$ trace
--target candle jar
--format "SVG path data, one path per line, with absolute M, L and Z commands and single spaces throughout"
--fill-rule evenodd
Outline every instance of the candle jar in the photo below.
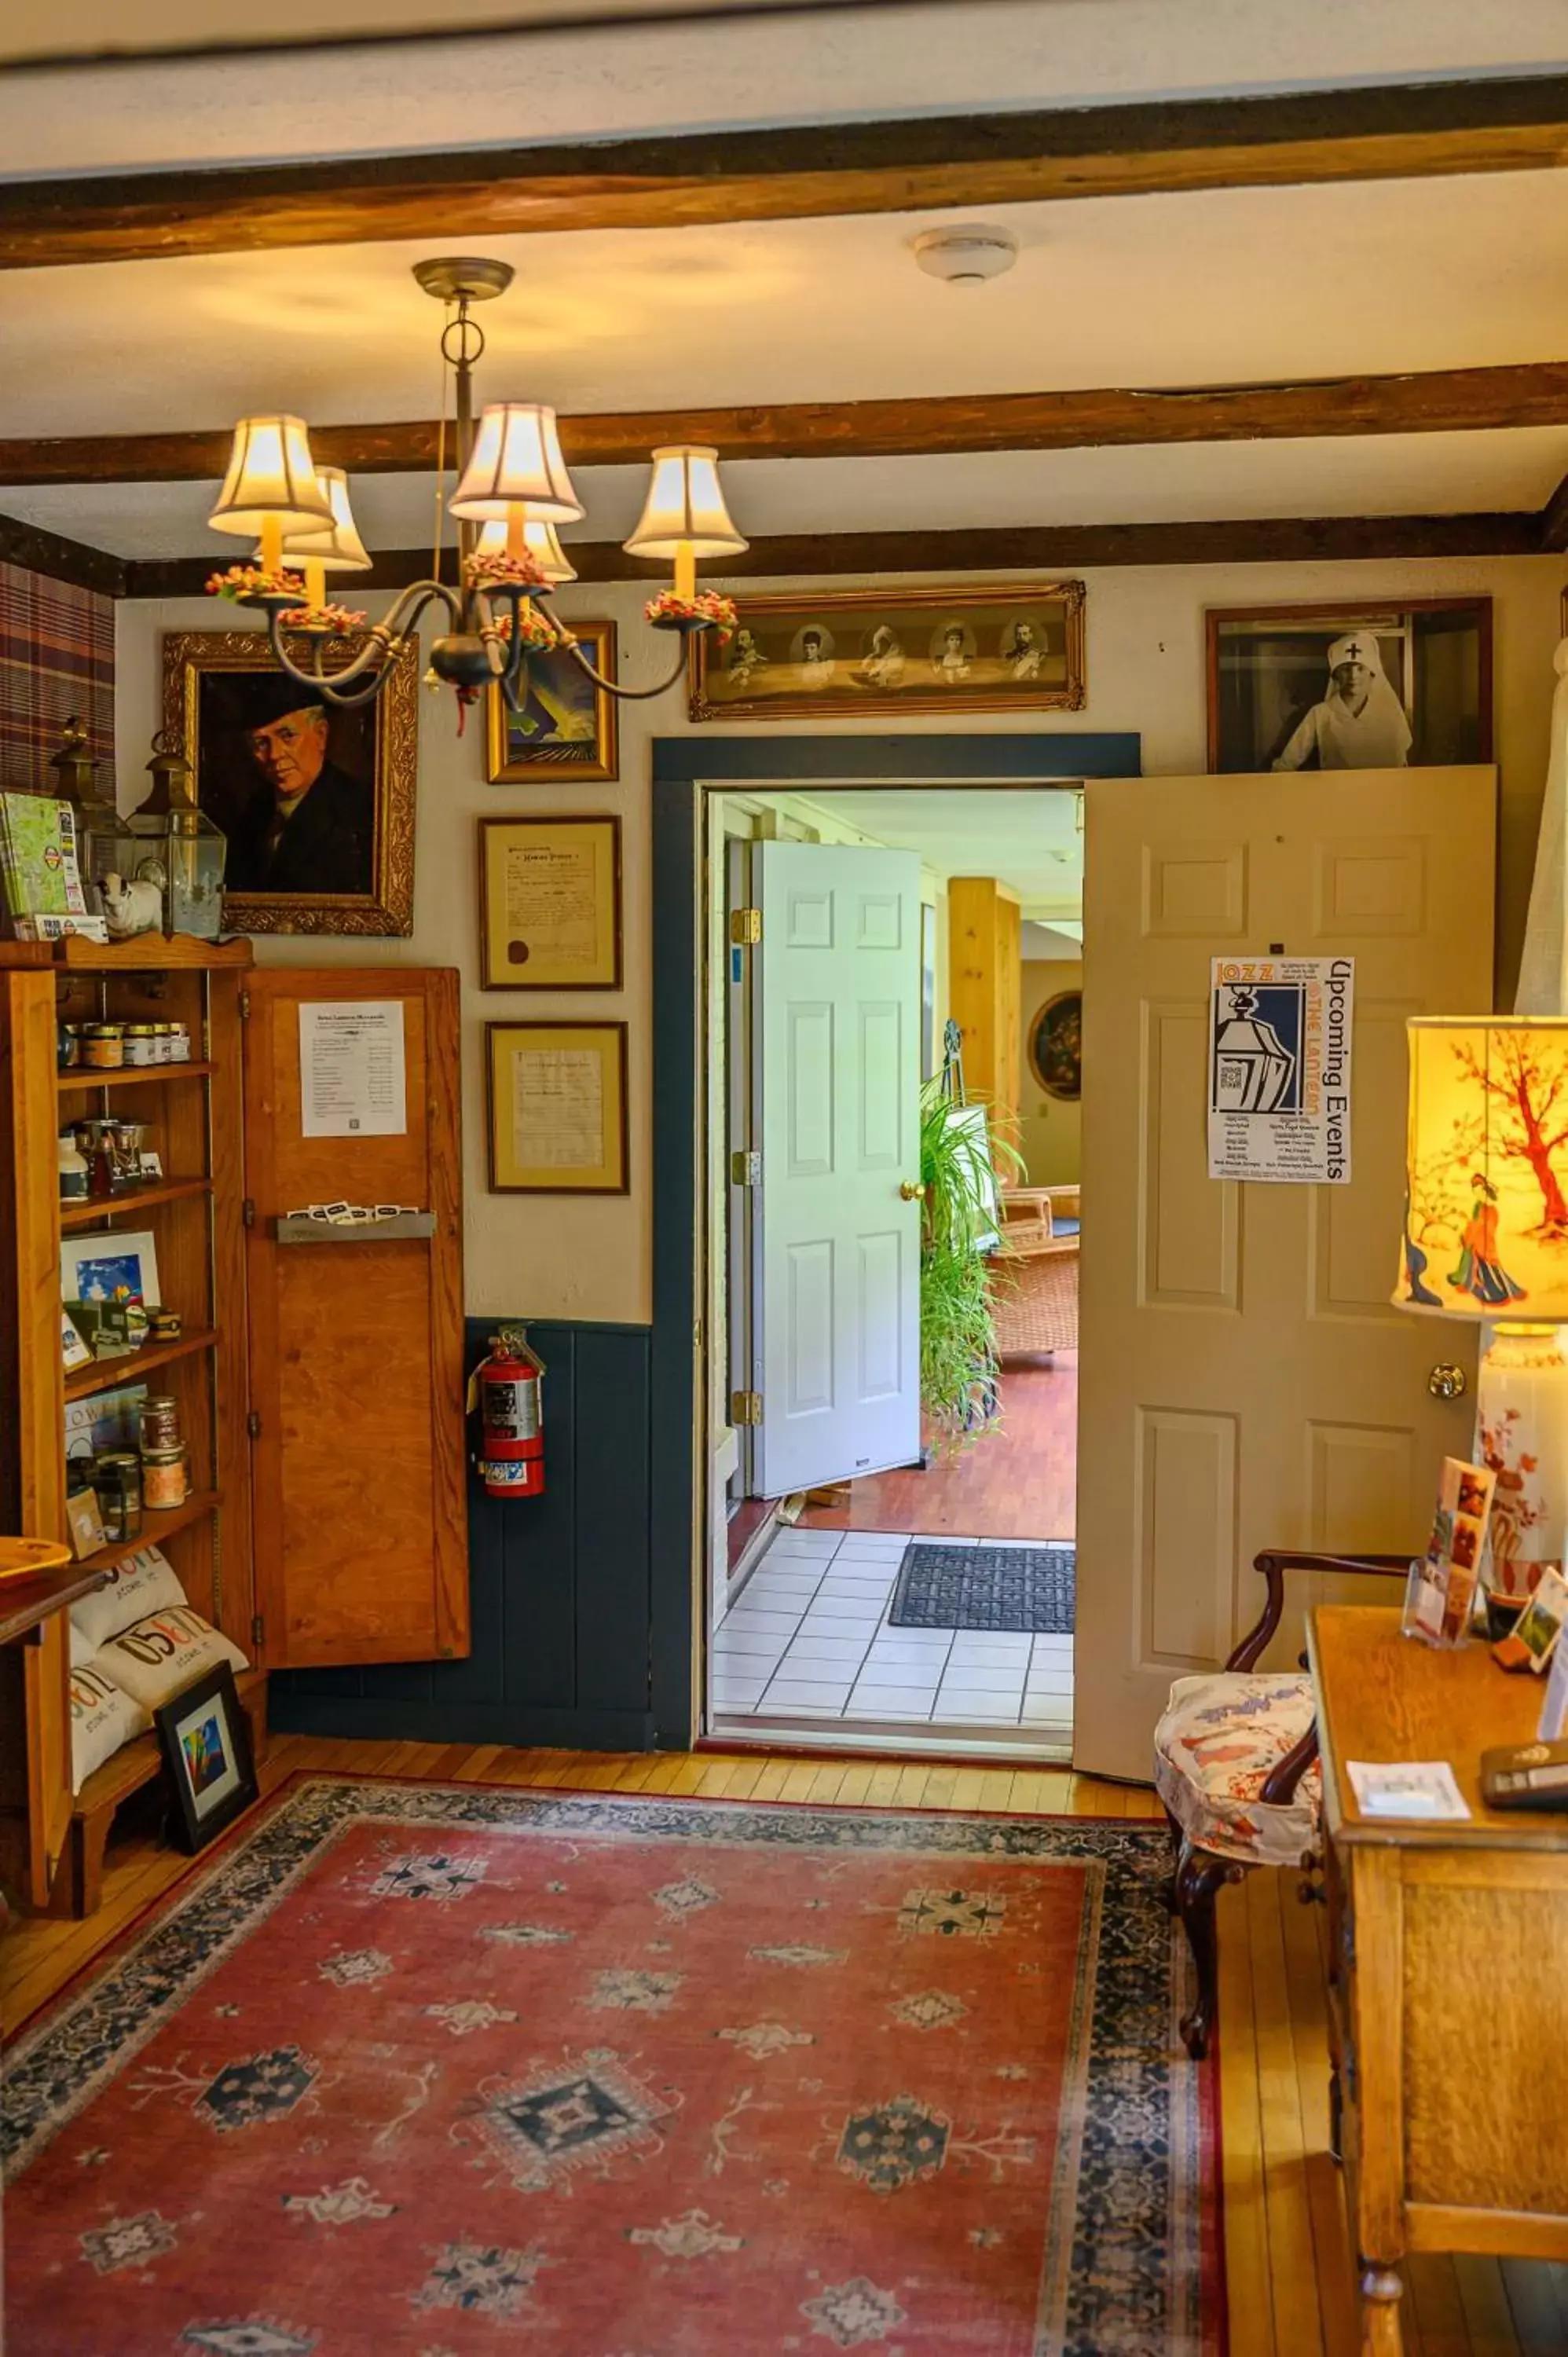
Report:
M 141 1534 L 143 1501 L 141 1460 L 132 1452 L 118 1451 L 102 1454 L 95 1461 L 92 1476 L 107 1543 L 115 1544 L 136 1538 Z
M 138 1417 L 139 1446 L 144 1458 L 157 1453 L 177 1448 L 183 1440 L 178 1401 L 171 1395 L 149 1395 L 141 1402 Z
M 105 1022 L 85 1026 L 82 1042 L 81 1062 L 86 1069 L 116 1069 L 122 1067 L 125 1060 L 124 1024 Z
M 168 1511 L 184 1505 L 189 1494 L 188 1451 L 183 1441 L 175 1446 L 156 1450 L 144 1450 L 141 1470 L 143 1501 L 147 1511 Z

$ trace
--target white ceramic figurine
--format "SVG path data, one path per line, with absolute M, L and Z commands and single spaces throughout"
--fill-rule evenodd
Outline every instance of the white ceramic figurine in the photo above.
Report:
M 110 940 L 124 940 L 161 926 L 163 916 L 163 896 L 158 885 L 148 877 L 133 880 L 110 872 L 98 887 Z

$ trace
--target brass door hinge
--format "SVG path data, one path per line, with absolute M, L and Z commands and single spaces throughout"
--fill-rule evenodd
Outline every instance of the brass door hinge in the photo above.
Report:
M 242 1201 L 242 1224 L 247 1230 L 253 1229 L 255 1222 L 255 1206 L 253 1199 L 246 1197 Z
M 730 940 L 733 944 L 740 946 L 757 945 L 762 939 L 762 915 L 759 909 L 747 907 L 732 910 L 730 918 Z
M 737 1151 L 732 1153 L 730 1159 L 730 1176 L 732 1184 L 740 1188 L 754 1188 L 760 1185 L 762 1174 L 762 1156 L 758 1151 Z
M 263 1614 L 257 1613 L 252 1616 L 251 1630 L 252 1645 L 259 1652 L 264 1648 L 264 1620 Z
M 246 1426 L 248 1437 L 252 1440 L 259 1438 L 262 1431 L 262 1419 L 259 1412 L 253 1409 L 248 1412 L 246 1419 Z
M 744 1390 L 732 1393 L 730 1405 L 731 1424 L 737 1426 L 760 1426 L 763 1419 L 763 1401 L 759 1392 Z
M 248 1019 L 251 1014 L 251 996 L 248 989 L 242 987 L 239 994 L 239 1011 L 242 1020 Z

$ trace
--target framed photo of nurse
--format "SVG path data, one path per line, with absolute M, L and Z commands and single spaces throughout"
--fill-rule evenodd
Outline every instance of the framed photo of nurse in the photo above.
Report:
M 223 917 L 229 929 L 250 933 L 407 936 L 413 926 L 418 711 L 418 650 L 412 643 L 397 660 L 386 688 L 369 705 L 345 711 L 313 698 L 277 667 L 261 630 L 168 633 L 164 638 L 164 726 L 183 745 L 195 771 L 198 802 L 228 838 Z M 328 673 L 351 659 L 367 640 L 359 634 L 331 644 L 324 657 Z
M 1210 773 L 1487 763 L 1492 759 L 1492 610 L 1489 597 L 1415 599 L 1211 610 L 1207 614 L 1208 767 Z

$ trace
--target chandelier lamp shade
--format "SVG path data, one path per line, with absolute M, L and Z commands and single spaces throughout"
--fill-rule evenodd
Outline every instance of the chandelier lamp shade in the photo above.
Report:
M 1546 1563 L 1561 1569 L 1568 1539 L 1568 1372 L 1558 1328 L 1568 1321 L 1568 1017 L 1497 1016 L 1416 1018 L 1407 1022 L 1410 1075 L 1406 1167 L 1406 1217 L 1394 1302 L 1402 1308 L 1489 1324 L 1492 1334 L 1478 1368 L 1477 1448 L 1498 1478 L 1489 1534 L 1489 1585 L 1496 1595 L 1522 1600 L 1534 1587 Z
M 742 552 L 747 544 L 728 515 L 714 448 L 685 447 L 656 449 L 644 511 L 626 552 L 671 565 L 673 583 L 648 602 L 647 620 L 681 640 L 674 670 L 651 686 L 633 689 L 599 675 L 565 623 L 542 608 L 556 586 L 578 577 L 555 528 L 585 516 L 564 460 L 555 410 L 537 403 L 489 403 L 475 416 L 472 378 L 485 344 L 472 307 L 504 293 L 514 274 L 505 263 L 459 256 L 416 264 L 416 282 L 448 308 L 440 350 L 454 381 L 456 484 L 446 505 L 457 525 L 457 582 L 442 580 L 439 534 L 430 577 L 406 587 L 350 661 L 326 666 L 325 645 L 366 620 L 326 601 L 325 576 L 373 565 L 356 528 L 344 470 L 314 465 L 306 422 L 285 414 L 242 419 L 210 524 L 256 542 L 253 562 L 212 576 L 211 591 L 263 612 L 274 661 L 315 701 L 349 709 L 372 700 L 432 605 L 441 609 L 446 626 L 428 648 L 432 679 L 456 688 L 461 707 L 493 683 L 514 711 L 526 700 L 530 653 L 565 652 L 598 687 L 624 700 L 662 695 L 682 674 L 688 638 L 734 627 L 730 601 L 695 587 L 698 558 Z

